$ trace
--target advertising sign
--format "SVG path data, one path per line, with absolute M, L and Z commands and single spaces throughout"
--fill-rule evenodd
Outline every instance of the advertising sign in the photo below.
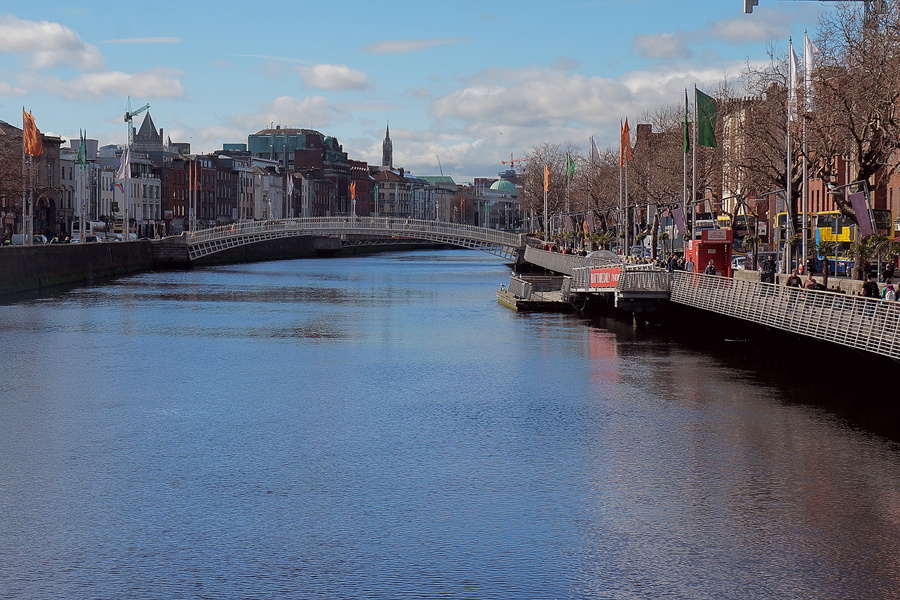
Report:
M 733 230 L 729 229 L 706 229 L 701 231 L 701 237 L 702 241 L 715 242 L 733 242 Z
M 616 287 L 618 283 L 621 271 L 621 267 L 616 267 L 612 268 L 598 268 L 590 269 L 590 288 L 607 288 Z

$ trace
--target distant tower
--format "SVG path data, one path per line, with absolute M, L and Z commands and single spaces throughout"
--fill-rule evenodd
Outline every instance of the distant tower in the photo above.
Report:
M 385 136 L 383 143 L 383 151 L 382 166 L 392 170 L 392 144 L 389 133 L 389 123 L 386 127 L 386 131 Z

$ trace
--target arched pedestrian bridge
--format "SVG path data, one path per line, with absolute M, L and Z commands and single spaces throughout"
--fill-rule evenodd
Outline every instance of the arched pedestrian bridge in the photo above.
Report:
M 332 237 L 338 240 L 342 246 L 382 244 L 416 240 L 446 244 L 483 251 L 513 261 L 520 260 L 526 244 L 524 235 L 468 225 L 424 220 L 383 217 L 315 217 L 305 218 L 242 222 L 193 232 L 187 232 L 176 238 L 169 238 L 171 244 L 186 245 L 189 260 L 193 261 L 232 248 L 275 239 L 298 236 L 313 236 Z

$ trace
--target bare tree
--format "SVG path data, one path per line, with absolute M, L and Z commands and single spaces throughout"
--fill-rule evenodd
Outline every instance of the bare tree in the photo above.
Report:
M 769 63 L 761 67 L 748 67 L 742 75 L 743 87 L 750 93 L 748 97 L 728 101 L 726 111 L 731 129 L 738 134 L 734 139 L 739 140 L 739 146 L 730 150 L 729 163 L 739 178 L 740 193 L 752 196 L 772 190 L 788 190 L 786 211 L 793 215 L 797 214 L 802 187 L 801 150 L 801 129 L 799 119 L 788 121 L 789 64 L 787 54 L 778 54 L 774 48 L 769 48 Z M 788 175 L 787 146 L 789 132 L 792 140 L 790 161 L 791 179 L 787 181 Z
M 519 175 L 519 180 L 522 185 L 523 191 L 520 200 L 520 205 L 523 210 L 532 210 L 534 215 L 539 215 L 543 230 L 547 231 L 546 221 L 547 215 L 544 215 L 544 181 L 545 165 L 549 170 L 548 203 L 548 211 L 550 215 L 562 212 L 566 205 L 566 159 L 567 153 L 574 154 L 574 144 L 568 143 L 563 145 L 546 143 L 535 148 L 528 153 L 528 160 L 524 169 Z
M 825 15 L 820 24 L 817 41 L 820 52 L 819 65 L 812 73 L 811 103 L 813 110 L 805 114 L 807 121 L 807 144 L 810 162 L 817 176 L 829 182 L 837 182 L 835 156 L 843 156 L 852 164 L 853 179 L 867 181 L 872 189 L 883 187 L 898 168 L 898 163 L 887 159 L 900 148 L 900 15 L 900 2 L 882 2 L 879 11 L 866 11 L 860 3 L 841 3 L 836 10 Z M 856 215 L 842 196 L 834 196 L 840 210 L 856 222 Z

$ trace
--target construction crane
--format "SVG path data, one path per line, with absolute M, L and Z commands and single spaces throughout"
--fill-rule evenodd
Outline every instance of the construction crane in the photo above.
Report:
M 846 1 L 858 1 L 865 2 L 865 10 L 867 16 L 876 12 L 880 12 L 884 10 L 884 0 L 843 0 Z M 759 5 L 759 0 L 743 0 L 743 10 L 744 14 L 751 14 L 754 7 Z M 817 1 L 824 2 L 833 0 L 793 0 L 796 1 Z
M 149 103 L 135 110 L 131 111 L 131 98 L 128 96 L 127 109 L 124 115 L 124 120 L 127 125 L 127 139 L 129 149 L 133 144 L 134 133 L 133 128 L 133 117 L 138 115 L 149 109 Z
M 527 157 L 516 159 L 514 158 L 512 152 L 509 161 L 501 161 L 501 164 L 508 164 L 511 170 L 515 170 L 515 163 L 529 160 L 533 157 Z

